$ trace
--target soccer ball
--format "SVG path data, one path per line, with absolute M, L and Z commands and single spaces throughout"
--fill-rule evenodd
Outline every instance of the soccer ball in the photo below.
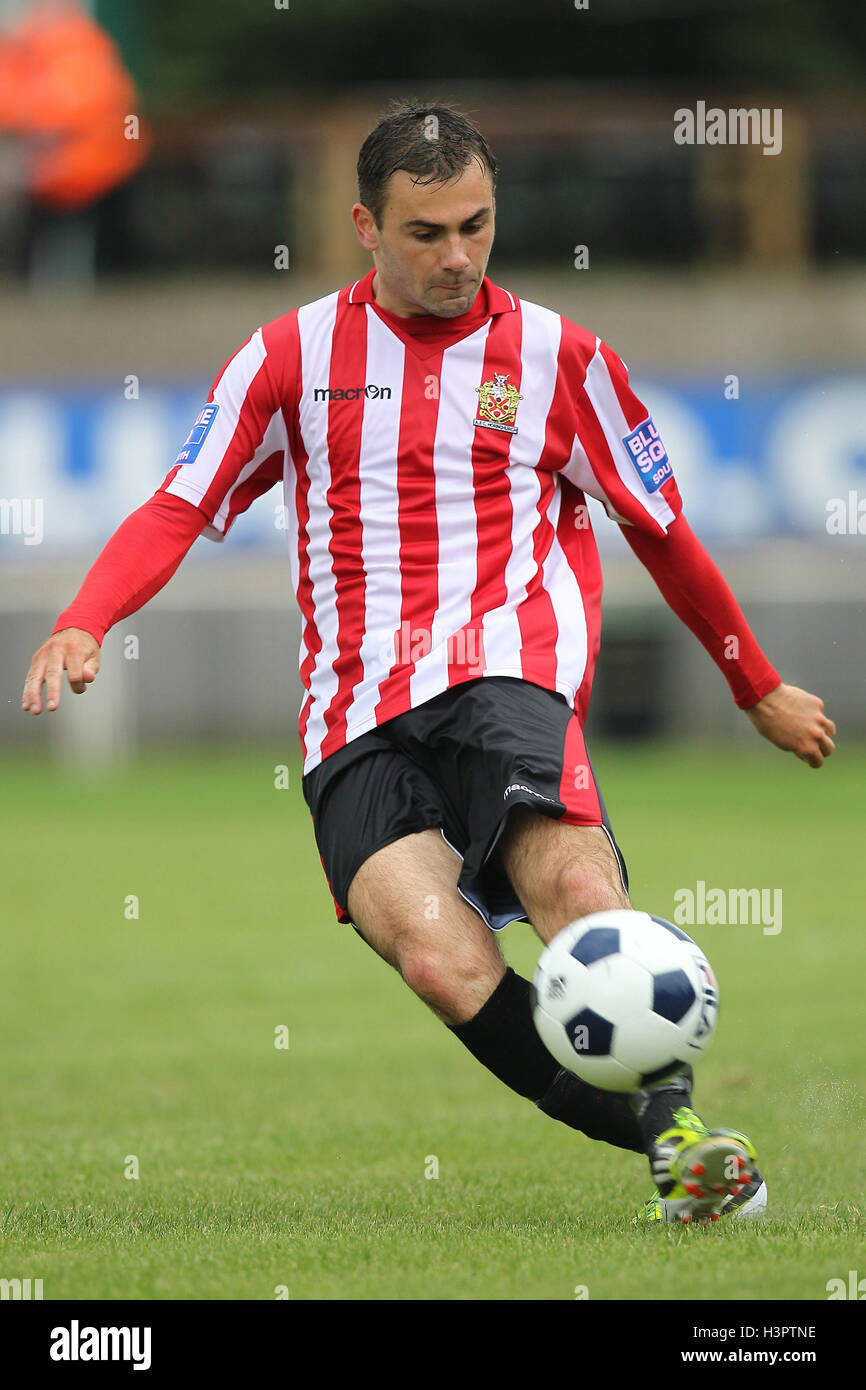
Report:
M 540 957 L 533 984 L 533 1019 L 543 1043 L 562 1066 L 591 1085 L 613 1091 L 634 1091 L 661 1079 L 700 1057 L 714 1033 L 718 1009 L 718 991 L 711 967 L 697 944 L 676 925 L 642 911 L 619 909 L 592 914 L 568 925 L 552 939 Z

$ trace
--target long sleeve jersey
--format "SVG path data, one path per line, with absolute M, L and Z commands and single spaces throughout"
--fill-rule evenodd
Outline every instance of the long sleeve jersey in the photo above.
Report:
M 739 706 L 748 708 L 780 683 L 713 560 L 687 525 L 669 457 L 650 413 L 631 389 L 623 361 L 599 338 L 551 310 L 517 298 L 486 278 L 471 310 L 457 318 L 400 318 L 381 309 L 374 298 L 372 270 L 363 280 L 261 326 L 225 364 L 159 492 L 119 527 L 54 630 L 76 625 L 101 639 L 112 624 L 139 608 L 168 581 L 199 533 L 221 540 L 255 498 L 282 483 L 293 583 L 302 616 L 300 671 L 305 691 L 299 719 L 305 773 L 352 739 L 460 682 L 487 675 L 517 676 L 562 694 L 584 720 L 600 643 L 602 575 L 586 497 L 598 499 L 657 583 L 664 597 L 717 661 Z

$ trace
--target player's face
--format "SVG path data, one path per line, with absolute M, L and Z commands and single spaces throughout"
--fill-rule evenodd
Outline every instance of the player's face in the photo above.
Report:
M 373 292 L 382 308 L 402 316 L 433 315 L 449 318 L 465 313 L 473 303 L 484 276 L 493 241 L 495 203 L 491 175 L 474 159 L 460 176 L 444 184 L 418 185 L 407 171 L 397 171 L 389 180 L 381 228 L 377 227 L 367 209 L 355 205 L 355 221 L 362 243 L 372 252 L 377 271 Z

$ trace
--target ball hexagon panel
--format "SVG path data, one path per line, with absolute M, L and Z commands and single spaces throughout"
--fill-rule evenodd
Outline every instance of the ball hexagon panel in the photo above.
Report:
M 617 1027 L 614 1042 L 616 1056 L 625 1065 L 634 1069 L 638 1074 L 656 1069 L 676 1058 L 683 1040 L 677 1025 L 658 1014 L 646 1011 L 634 1015 Z
M 654 974 L 684 966 L 686 946 L 681 942 L 644 916 L 627 932 L 623 932 L 623 953 L 629 958 L 643 965 Z
M 620 930 L 615 927 L 595 927 L 584 932 L 571 948 L 570 953 L 574 959 L 587 966 L 601 959 L 618 953 L 620 949 Z
M 588 967 L 584 1001 L 596 1011 L 616 1025 L 625 1021 L 635 1013 L 646 1013 L 652 1006 L 653 978 L 650 972 L 643 966 L 620 954 L 600 960 Z
M 565 1032 L 573 1051 L 583 1056 L 605 1056 L 610 1052 L 614 1029 L 613 1023 L 589 1008 L 585 1008 L 565 1023 Z
M 675 1024 L 679 1024 L 696 1002 L 697 996 L 691 980 L 684 969 L 676 969 L 657 974 L 653 978 L 652 1011 Z

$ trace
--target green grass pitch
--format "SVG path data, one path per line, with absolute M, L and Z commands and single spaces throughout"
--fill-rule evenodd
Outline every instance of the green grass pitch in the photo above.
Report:
M 743 1127 L 757 1142 L 771 1192 L 766 1223 L 678 1231 L 633 1229 L 629 1219 L 651 1191 L 644 1159 L 590 1141 L 546 1118 L 487 1074 L 332 911 L 294 762 L 287 791 L 274 788 L 274 767 L 286 754 L 269 748 L 150 754 L 107 779 L 87 781 L 32 756 L 7 757 L 3 770 L 2 1095 L 0 1277 L 42 1278 L 45 1299 L 273 1299 L 284 1289 L 292 1299 L 571 1299 L 584 1286 L 590 1299 L 826 1299 L 826 1281 L 863 1267 L 861 1200 L 864 1189 L 862 1007 L 862 802 L 866 749 L 844 748 L 818 773 L 758 741 L 734 747 L 599 746 L 592 751 L 616 831 L 630 864 L 634 905 L 671 917 L 677 887 L 710 886 L 783 889 L 783 931 L 770 936 L 758 925 L 695 927 L 721 982 L 720 1029 L 697 1075 L 696 1104 L 709 1123 Z M 503 940 L 512 965 L 530 975 L 540 947 L 526 924 L 514 924 Z M 288 1028 L 288 1049 L 273 1045 L 279 1027 Z M 138 897 L 138 918 L 125 916 L 130 894 Z

